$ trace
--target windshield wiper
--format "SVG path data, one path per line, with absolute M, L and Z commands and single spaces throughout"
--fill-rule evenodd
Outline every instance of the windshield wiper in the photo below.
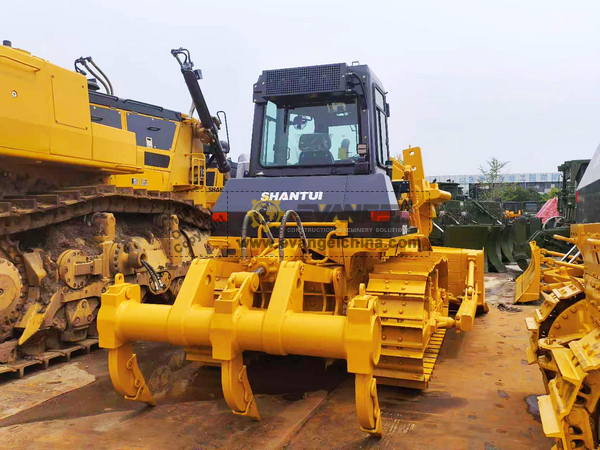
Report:
M 367 108 L 366 99 L 366 89 L 363 81 L 360 76 L 353 72 L 349 72 L 348 71 L 347 76 L 352 77 L 352 76 L 356 78 L 361 87 L 362 93 L 362 95 L 355 92 L 354 92 L 353 88 L 348 90 L 350 91 L 356 95 L 361 99 L 361 109 L 365 109 Z
M 285 111 L 284 116 L 283 133 L 286 134 L 287 132 L 288 123 L 289 119 L 289 108 L 286 108 Z

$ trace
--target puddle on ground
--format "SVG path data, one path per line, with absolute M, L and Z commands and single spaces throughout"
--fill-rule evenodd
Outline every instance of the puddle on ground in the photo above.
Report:
M 539 412 L 538 396 L 534 395 L 531 395 L 524 398 L 524 399 L 527 405 L 527 411 L 533 416 L 534 420 L 540 423 L 541 423 L 540 410 Z
M 509 398 L 509 395 L 503 390 L 498 390 L 498 395 L 500 398 L 507 399 Z M 498 384 L 497 382 L 496 384 Z

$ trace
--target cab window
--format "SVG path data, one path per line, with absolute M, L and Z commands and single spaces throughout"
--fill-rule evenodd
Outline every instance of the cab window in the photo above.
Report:
M 357 158 L 357 145 L 359 141 L 358 110 L 356 97 L 344 97 L 335 101 L 314 99 L 309 97 L 297 97 L 293 102 L 280 100 L 281 105 L 270 101 L 266 104 L 263 126 L 261 155 L 259 162 L 263 167 L 278 166 L 323 166 L 353 164 Z
M 387 132 L 387 120 L 384 94 L 375 86 L 375 137 L 377 149 L 377 160 L 380 165 L 384 165 L 389 159 L 389 154 Z

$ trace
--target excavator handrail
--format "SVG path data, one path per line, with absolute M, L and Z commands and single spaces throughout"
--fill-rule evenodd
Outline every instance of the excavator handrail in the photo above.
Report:
M 41 70 L 41 67 L 37 66 L 7 55 L 0 54 L 0 58 L 4 58 L 9 60 L 26 66 L 30 68 L 34 69 L 35 73 Z

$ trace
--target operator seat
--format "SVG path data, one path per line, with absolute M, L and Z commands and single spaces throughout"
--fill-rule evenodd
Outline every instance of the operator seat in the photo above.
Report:
M 346 138 L 342 140 L 340 147 L 338 150 L 338 160 L 343 160 L 348 159 L 349 155 L 350 140 Z
M 331 141 L 330 136 L 326 133 L 301 134 L 299 141 L 299 148 L 300 152 L 299 161 L 299 165 L 330 165 L 334 164 L 334 158 L 330 151 L 331 145 Z

